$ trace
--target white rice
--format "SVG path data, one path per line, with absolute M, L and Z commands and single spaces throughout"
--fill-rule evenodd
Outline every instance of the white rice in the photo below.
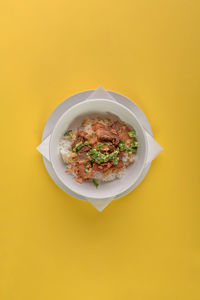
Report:
M 118 179 L 122 177 L 124 173 L 124 169 L 122 170 L 121 170 L 117 172 L 111 171 L 113 172 L 108 173 L 108 174 L 105 178 L 104 174 L 103 174 L 100 172 L 96 172 L 94 173 L 94 177 L 92 177 L 100 182 L 107 182 L 112 181 L 116 179 Z
M 82 126 L 83 130 L 84 131 L 88 133 L 88 134 L 92 134 L 93 132 L 92 128 L 90 124 L 85 125 L 83 128 Z
M 60 140 L 59 147 L 59 151 L 61 155 L 64 162 L 67 163 L 68 163 L 68 160 L 71 154 L 71 150 L 72 140 L 68 137 L 64 137 Z
M 122 160 L 125 166 L 127 167 L 128 166 L 135 161 L 135 155 L 134 154 L 130 155 L 129 156 L 127 152 L 125 152 L 122 158 Z
M 89 135 L 93 133 L 93 131 L 91 125 L 92 124 L 84 124 L 86 125 L 82 125 L 79 129 L 79 131 L 84 131 L 88 133 Z

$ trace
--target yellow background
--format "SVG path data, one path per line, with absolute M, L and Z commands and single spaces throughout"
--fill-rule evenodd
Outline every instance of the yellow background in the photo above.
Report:
M 1 154 L 0 197 L 0 252 L 0 300 L 44 300 L 48 299 L 71 300 L 133 300 L 200 300 L 200 237 L 199 170 L 200 68 L 200 17 L 200 2 L 196 0 L 128 0 L 84 0 L 80 1 L 66 0 L 47 1 L 43 0 L 2 0 L 1 4 L 0 31 L 1 46 L 0 51 L 1 110 L 0 125 L 1 131 L 0 148 Z M 61 101 L 77 92 L 98 87 L 100 85 L 123 94 L 136 102 L 146 114 L 152 126 L 156 139 L 166 149 L 153 163 L 148 175 L 140 186 L 127 196 L 113 202 L 101 214 L 88 204 L 70 197 L 57 187 L 47 173 L 36 147 L 40 142 L 44 125 L 50 114 Z

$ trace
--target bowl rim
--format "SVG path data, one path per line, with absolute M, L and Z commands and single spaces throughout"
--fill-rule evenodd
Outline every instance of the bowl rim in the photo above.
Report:
M 93 99 L 87 99 L 84 101 L 76 104 L 71 107 L 63 113 L 56 123 L 51 134 L 49 145 L 49 155 L 51 164 L 54 171 L 61 182 L 74 194 L 74 193 L 80 197 L 89 199 L 94 200 L 115 198 L 119 198 L 121 194 L 126 194 L 132 187 L 137 181 L 144 169 L 148 153 L 148 147 L 147 138 L 145 132 L 145 130 L 136 116 L 130 109 L 117 102 L 116 100 L 106 99 L 100 98 L 97 98 Z M 90 197 L 84 194 L 82 194 L 70 188 L 63 180 L 56 168 L 54 160 L 52 160 L 52 149 L 54 145 L 52 144 L 55 134 L 56 136 L 56 131 L 59 125 L 65 117 L 67 115 L 76 107 L 84 105 L 89 102 L 95 102 L 97 101 L 101 101 L 113 103 L 113 104 L 118 106 L 127 111 L 128 111 L 128 113 L 132 115 L 138 124 L 141 129 L 144 138 L 145 148 L 145 153 L 141 168 L 136 177 L 133 183 L 126 188 L 116 194 L 110 195 L 107 197 L 98 196 L 98 194 L 97 197 Z

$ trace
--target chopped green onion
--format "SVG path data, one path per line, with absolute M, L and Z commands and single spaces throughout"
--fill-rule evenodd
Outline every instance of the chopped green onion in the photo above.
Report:
M 112 160 L 116 159 L 117 156 L 119 152 L 119 150 L 116 150 L 110 154 L 104 154 L 99 151 L 97 151 L 97 150 L 93 148 L 94 149 L 92 149 L 88 152 L 91 157 L 93 158 L 96 163 L 100 164 L 104 162 L 109 162 L 107 161 Z
M 132 138 L 135 138 L 136 136 L 136 132 L 137 131 L 133 130 L 129 132 L 128 131 L 128 135 Z
M 117 150 L 116 150 L 109 155 L 111 159 L 116 157 L 118 155 L 119 151 Z
M 76 151 L 79 151 L 83 146 L 84 148 L 84 144 L 80 144 L 80 145 L 76 147 Z
M 120 141 L 118 145 L 119 146 L 119 150 L 122 151 L 126 150 L 127 147 L 126 146 L 124 142 L 125 141 Z
M 69 130 L 65 132 L 64 135 L 65 136 L 73 137 L 72 136 L 72 130 Z
M 139 142 L 135 141 L 131 143 L 131 147 L 134 148 L 138 148 L 138 143 Z
M 136 141 L 130 143 L 132 144 L 128 147 L 127 146 L 127 150 L 131 153 L 128 154 L 132 153 L 136 153 L 137 151 L 138 146 L 138 142 Z
M 73 153 L 74 152 L 77 152 L 85 145 L 81 143 L 83 142 L 79 142 L 77 143 L 76 143 L 75 147 L 72 148 Z
M 97 183 L 95 179 L 91 180 L 93 181 L 93 183 L 96 187 L 97 189 L 99 185 L 98 183 Z
M 116 165 L 114 166 L 118 165 L 119 159 L 118 157 L 117 157 L 113 159 L 113 165 Z
M 115 151 L 110 154 L 110 158 L 112 159 L 114 165 L 117 165 L 119 160 L 118 156 L 117 156 L 119 152 L 119 150 L 117 150 Z
M 97 144 L 97 148 L 98 150 L 102 150 L 103 148 L 103 144 L 99 142 Z
M 90 145 L 88 141 L 85 141 L 84 144 L 85 145 L 89 146 Z
M 87 169 L 86 167 L 84 170 L 85 173 L 88 173 L 89 171 L 88 167 Z
M 129 154 L 134 153 L 138 152 L 137 151 L 137 148 L 127 147 L 128 152 Z

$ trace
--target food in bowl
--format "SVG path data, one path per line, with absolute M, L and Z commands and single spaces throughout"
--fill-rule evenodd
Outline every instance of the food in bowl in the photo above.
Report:
M 72 174 L 77 182 L 81 183 L 84 181 L 91 181 L 97 188 L 100 182 L 105 182 L 114 180 L 121 177 L 129 165 L 134 163 L 138 146 L 138 142 L 136 138 L 136 131 L 132 129 L 124 122 L 119 119 L 112 120 L 108 118 L 98 117 L 92 118 L 85 119 L 77 130 L 67 130 L 61 139 L 59 145 L 59 150 L 63 160 L 66 165 L 66 173 Z

